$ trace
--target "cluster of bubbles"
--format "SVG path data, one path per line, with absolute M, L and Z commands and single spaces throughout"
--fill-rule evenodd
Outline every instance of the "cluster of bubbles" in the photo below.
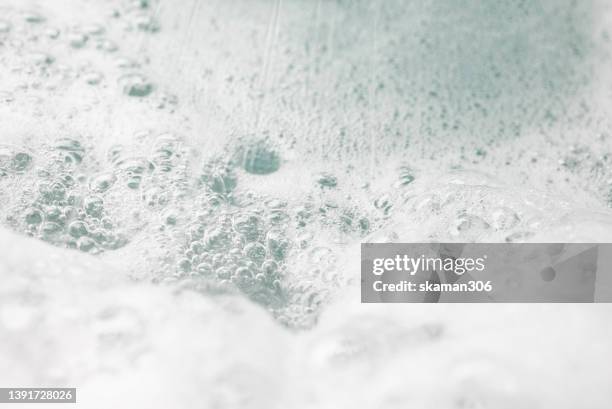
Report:
M 96 188 L 88 189 L 86 177 L 79 173 L 83 160 L 86 155 L 84 147 L 78 139 L 70 138 L 59 138 L 45 152 L 49 159 L 47 163 L 35 166 L 32 155 L 24 151 L 7 147 L 1 149 L 1 166 L 3 175 L 18 178 L 28 172 L 35 172 L 36 182 L 32 189 L 23 189 L 23 200 L 13 207 L 13 212 L 7 215 L 7 221 L 16 228 L 41 239 L 55 244 L 94 253 L 121 247 L 127 242 L 121 233 L 116 231 L 113 221 L 106 213 L 103 199 Z
M 331 165 L 313 177 L 307 193 L 294 200 L 281 200 L 273 195 L 252 192 L 244 181 L 274 177 L 284 165 L 284 152 L 271 137 L 250 136 L 230 143 L 226 151 L 213 158 L 198 158 L 195 148 L 173 133 L 145 132 L 132 139 L 133 145 L 112 145 L 100 159 L 80 137 L 61 138 L 38 150 L 0 144 L 0 182 L 7 192 L 19 192 L 19 183 L 24 185 L 17 200 L 1 199 L 12 204 L 0 212 L 4 224 L 53 244 L 92 253 L 116 250 L 135 240 L 138 233 L 153 239 L 162 251 L 149 256 L 155 281 L 206 291 L 237 291 L 269 309 L 278 320 L 291 327 L 310 326 L 330 291 L 347 283 L 336 262 L 337 246 L 365 236 L 399 220 L 409 229 L 389 229 L 384 241 L 423 239 L 423 232 L 433 232 L 428 239 L 470 241 L 492 239 L 512 242 L 527 239 L 538 229 L 537 221 L 544 217 L 547 204 L 528 205 L 504 193 L 490 180 L 460 181 L 472 177 L 461 175 L 433 186 L 429 181 L 419 185 L 421 176 L 412 164 L 399 165 L 390 183 L 381 189 L 365 184 L 360 192 L 343 185 L 342 166 Z M 0 38 L 7 36 L 21 23 L 50 45 L 49 50 L 28 53 L 29 70 L 47 77 L 53 72 L 68 76 L 60 66 L 62 55 L 84 55 L 88 50 L 100 53 L 104 62 L 112 55 L 118 89 L 128 102 L 153 101 L 158 109 L 177 105 L 176 96 L 162 93 L 142 69 L 148 60 L 115 55 L 121 48 L 112 39 L 119 24 L 123 29 L 122 35 L 157 36 L 162 28 L 156 17 L 156 0 L 128 0 L 120 2 L 103 24 L 86 24 L 63 29 L 52 27 L 46 17 L 37 13 L 25 13 L 21 22 L 0 19 Z M 529 94 L 528 105 L 513 96 L 504 101 L 512 108 L 508 115 L 497 115 L 504 106 L 491 103 L 496 112 L 488 113 L 485 102 L 492 97 L 479 92 L 481 86 L 470 78 L 480 75 L 450 75 L 449 82 L 424 91 L 396 71 L 399 61 L 380 68 L 381 83 L 375 93 L 385 89 L 397 89 L 397 106 L 407 105 L 404 95 L 421 95 L 409 104 L 426 107 L 403 118 L 396 111 L 385 135 L 405 126 L 408 116 L 415 115 L 423 125 L 418 134 L 449 136 L 466 129 L 457 118 L 474 116 L 484 128 L 497 127 L 496 116 L 509 121 L 501 134 L 516 134 L 512 124 L 523 120 L 523 109 L 545 98 L 537 90 Z M 594 162 L 587 148 L 576 147 L 558 165 L 572 172 L 592 172 L 610 180 L 609 158 L 603 157 Z M 506 74 L 516 86 L 516 73 L 524 70 L 523 59 L 516 60 L 511 48 L 494 51 L 496 66 L 512 60 Z M 74 75 L 90 86 L 104 85 L 110 70 L 102 72 L 87 65 Z M 329 152 L 366 151 L 365 137 L 352 144 L 343 134 L 329 145 Z M 500 92 L 506 88 L 506 79 L 497 75 L 498 68 L 485 64 L 478 71 Z M 485 148 L 478 148 L 466 164 L 484 163 L 489 156 Z M 478 24 L 482 19 L 478 10 L 468 10 L 460 19 Z M 450 109 L 439 101 L 457 101 L 469 100 L 468 108 Z M 356 71 L 356 92 L 370 87 L 358 82 L 372 76 Z M 541 38 L 565 29 L 557 27 L 535 30 Z M 454 30 L 440 30 L 432 25 L 431 32 L 437 36 L 456 34 Z M 430 45 L 422 44 L 414 47 L 421 54 L 429 55 Z M 355 77 L 333 88 L 333 95 L 344 95 L 342 87 Z M 560 78 L 556 82 L 559 95 L 567 93 Z M 523 47 L 525 52 L 539 52 L 539 46 Z M 487 60 L 487 52 L 477 52 L 478 60 Z M 556 68 L 558 62 L 547 57 L 545 63 Z M 461 54 L 469 63 L 470 47 Z M 571 65 L 579 65 L 572 56 L 566 56 Z M 379 145 L 397 148 L 383 139 Z M 560 77 L 575 80 L 569 71 Z M 351 194 L 366 196 L 364 201 L 353 198 Z M 413 236 L 400 236 L 411 229 L 415 232 Z M 393 55 L 403 55 L 387 44 Z M 441 7 L 456 7 L 444 1 Z M 390 12 L 393 6 L 382 7 Z
M 5 216 L 13 227 L 52 243 L 80 249 L 84 251 L 95 252 L 120 248 L 127 243 L 128 237 L 140 229 L 131 222 L 141 208 L 149 211 L 149 217 L 156 215 L 159 210 L 167 207 L 187 190 L 186 164 L 183 158 L 185 151 L 179 139 L 168 133 L 156 136 L 150 152 L 143 154 L 136 153 L 132 146 L 114 145 L 109 148 L 105 158 L 98 160 L 93 153 L 88 153 L 82 138 L 58 138 L 48 145 L 41 146 L 36 156 L 41 159 L 36 164 L 33 154 L 24 149 L 8 145 L 0 145 L 0 182 L 6 184 L 5 191 L 17 191 L 21 196 L 14 199 L 10 212 Z M 150 136 L 146 131 L 141 136 Z
M 128 31 L 137 31 L 147 33 L 157 33 L 161 28 L 160 23 L 155 16 L 155 11 L 158 1 L 156 0 L 129 0 L 124 2 L 117 8 L 113 10 L 112 15 L 113 17 L 118 19 L 125 18 L 124 28 Z
M 597 153 L 587 145 L 571 144 L 566 151 L 562 153 L 558 163 L 560 170 L 575 174 L 579 176 L 581 180 L 589 180 L 593 186 L 595 186 L 599 195 L 604 199 L 608 207 L 612 207 L 612 156 L 609 152 Z M 606 138 L 604 135 L 601 140 Z
M 6 223 L 15 229 L 53 244 L 95 254 L 124 247 L 143 229 L 167 251 L 152 256 L 157 274 L 151 279 L 166 283 L 172 282 L 209 293 L 238 291 L 267 308 L 283 323 L 294 328 L 312 325 L 330 285 L 341 287 L 341 276 L 335 269 L 332 249 L 317 244 L 316 236 L 323 229 L 342 235 L 364 236 L 370 229 L 369 219 L 355 207 L 326 196 L 337 189 L 337 178 L 331 174 L 315 175 L 312 184 L 313 194 L 304 201 L 289 202 L 251 191 L 239 181 L 247 174 L 265 177 L 278 171 L 281 165 L 281 152 L 267 139 L 250 138 L 227 150 L 227 155 L 206 160 L 200 172 L 192 172 L 190 150 L 182 139 L 170 133 L 156 135 L 146 130 L 133 138 L 150 146 L 148 153 L 139 146 L 111 145 L 104 158 L 96 158 L 94 152 L 89 152 L 84 137 L 60 138 L 32 153 L 9 145 L 0 146 L 0 175 L 17 183 L 36 181 L 32 189 L 22 189 L 21 196 L 6 215 Z M 135 213 L 141 224 L 134 225 Z
M 322 228 L 346 234 L 365 235 L 369 228 L 368 220 L 355 209 L 312 197 L 305 202 L 293 203 L 253 192 L 239 184 L 242 175 L 251 174 L 264 177 L 277 171 L 281 165 L 281 154 L 268 140 L 252 138 L 238 144 L 237 149 L 229 149 L 226 156 L 213 158 L 206 161 L 197 179 L 191 183 L 186 172 L 175 178 L 181 180 L 187 200 L 175 200 L 162 207 L 158 239 L 163 247 L 174 249 L 163 260 L 159 281 L 178 284 L 209 293 L 213 291 L 240 291 L 254 301 L 268 308 L 279 321 L 291 327 L 310 326 L 315 319 L 325 291 L 329 288 L 331 275 L 339 276 L 331 262 L 320 254 L 332 254 L 331 248 L 315 245 L 315 236 Z M 152 160 L 155 169 L 165 171 L 170 176 L 177 172 L 177 167 L 170 164 L 173 155 L 171 147 L 162 143 L 156 151 L 159 155 Z M 296 265 L 306 266 L 312 274 L 296 273 Z M 306 263 L 296 261 L 300 254 L 308 254 Z M 318 178 L 312 186 L 315 190 L 319 185 Z M 331 283 L 340 287 L 340 279 Z
M 161 28 L 159 21 L 155 18 L 154 5 L 155 1 L 145 0 L 136 0 L 132 1 L 128 1 L 119 8 L 114 10 L 112 14 L 114 18 L 123 22 L 125 31 L 149 34 L 157 33 Z M 154 91 L 155 87 L 152 81 L 143 73 L 135 70 L 140 68 L 138 63 L 129 59 L 121 58 L 116 61 L 117 66 L 125 72 L 119 77 L 118 82 L 119 86 L 124 94 L 128 96 L 140 98 L 149 96 Z
M 92 86 L 102 86 L 106 88 L 113 79 L 107 77 L 116 75 L 116 88 L 126 96 L 138 100 L 152 95 L 157 89 L 154 83 L 144 71 L 142 65 L 144 61 L 137 61 L 130 58 L 117 55 L 121 49 L 115 38 L 133 35 L 154 35 L 162 29 L 155 16 L 156 1 L 124 1 L 106 17 L 98 22 L 63 27 L 54 25 L 55 21 L 37 12 L 23 12 L 0 19 L 0 40 L 7 40 L 5 44 L 14 48 L 11 58 L 17 61 L 10 63 L 15 66 L 14 73 L 35 74 L 35 78 L 27 78 L 28 87 L 38 89 L 43 86 L 57 88 L 59 83 L 66 85 L 76 81 Z M 177 103 L 176 96 L 160 89 L 155 98 L 147 101 L 159 109 L 174 109 Z M 78 56 L 78 61 L 82 61 L 75 66 L 66 64 L 73 56 Z M 118 70 L 116 74 L 110 74 L 112 65 Z
M 7 145 L 0 145 L 0 177 L 4 177 L 10 174 L 19 174 L 27 170 L 31 167 L 33 158 L 25 149 L 21 149 Z
M 377 199 L 374 206 L 381 207 L 381 202 L 392 227 L 383 230 L 372 240 L 386 242 L 402 242 L 422 240 L 424 231 L 429 232 L 428 239 L 433 241 L 450 242 L 519 242 L 531 238 L 543 225 L 553 223 L 552 203 L 542 195 L 533 194 L 529 199 L 522 197 L 498 181 L 484 174 L 458 170 L 430 184 L 402 185 L 405 176 L 400 171 L 400 181 L 395 185 L 404 187 L 390 195 L 385 195 L 383 200 Z M 562 208 L 568 204 L 558 201 L 555 205 Z
M 332 171 L 314 175 L 311 186 L 312 194 L 294 203 L 250 192 L 247 185 L 239 183 L 243 175 L 264 178 L 277 173 L 283 164 L 281 150 L 271 138 L 250 136 L 236 142 L 220 157 L 207 160 L 203 166 L 190 163 L 190 149 L 174 134 L 155 135 L 148 131 L 130 140 L 142 141 L 141 145 L 112 145 L 103 158 L 80 137 L 61 138 L 40 147 L 35 153 L 8 145 L 0 147 L 0 177 L 18 184 L 28 181 L 35 181 L 31 189 L 24 188 L 20 197 L 2 213 L 5 222 L 17 230 L 59 246 L 74 248 L 94 254 L 121 248 L 134 239 L 135 234 L 144 229 L 166 250 L 154 260 L 157 281 L 177 281 L 207 289 L 238 290 L 257 302 L 270 308 L 278 319 L 290 326 L 305 326 L 312 322 L 330 284 L 341 286 L 341 277 L 332 261 L 334 249 L 317 243 L 317 235 L 325 229 L 337 238 L 354 235 L 362 237 L 369 233 L 378 214 L 367 214 L 349 199 L 341 199 L 338 177 Z M 65 31 L 48 26 L 45 16 L 32 14 L 27 17 L 26 23 L 43 29 L 50 40 L 62 39 L 74 53 L 94 48 L 108 54 L 118 50 L 118 46 L 107 37 L 111 31 L 105 25 L 76 25 Z M 150 96 L 156 88 L 140 71 L 140 63 L 129 58 L 116 57 L 114 61 L 119 73 L 119 84 L 124 95 L 138 99 Z M 136 1 L 113 13 L 113 19 L 140 22 L 131 27 L 147 33 L 156 33 L 160 25 L 145 23 L 145 16 L 154 14 L 150 1 Z M 51 71 L 58 62 L 47 52 L 32 56 L 41 70 Z M 80 75 L 90 86 L 105 82 L 105 76 L 96 70 L 88 70 Z M 162 104 L 175 105 L 176 101 L 170 94 L 162 97 Z M 12 26 L 9 22 L 0 25 L 0 31 L 9 32 Z M 15 185 L 5 191 L 20 191 Z M 201 172 L 193 172 L 193 167 L 201 167 Z
M 28 174 L 35 175 L 35 189 L 24 188 L 22 197 L 6 217 L 7 225 L 54 244 L 92 253 L 118 249 L 134 239 L 139 231 L 151 236 L 164 251 L 146 256 L 155 266 L 152 280 L 208 293 L 239 292 L 265 307 L 281 322 L 290 327 L 310 327 L 316 320 L 319 312 L 334 290 L 343 287 L 351 280 L 337 263 L 338 248 L 333 245 L 364 240 L 379 242 L 399 242 L 423 239 L 423 231 L 432 232 L 428 239 L 440 241 L 523 241 L 532 237 L 542 224 L 553 223 L 546 210 L 552 207 L 545 197 L 533 196 L 527 201 L 509 192 L 496 180 L 484 174 L 456 170 L 432 185 L 432 175 L 423 178 L 419 169 L 407 164 L 398 166 L 382 192 L 365 183 L 362 189 L 371 202 L 353 201 L 346 193 L 340 174 L 328 171 L 313 174 L 309 193 L 295 200 L 281 199 L 249 189 L 248 180 L 271 177 L 283 166 L 283 151 L 267 138 L 250 137 L 233 144 L 217 156 L 200 161 L 199 157 L 182 138 L 174 134 L 145 131 L 133 137 L 142 145 L 112 145 L 98 162 L 81 138 L 60 138 L 38 152 L 9 145 L 0 145 L 0 182 L 26 180 Z M 576 148 L 570 152 L 573 158 L 589 154 Z M 131 225 L 135 213 L 139 213 L 140 226 Z

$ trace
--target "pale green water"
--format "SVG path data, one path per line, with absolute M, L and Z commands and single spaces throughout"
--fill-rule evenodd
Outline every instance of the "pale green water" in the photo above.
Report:
M 125 407 L 168 407 L 175 398 L 179 407 L 351 407 L 368 402 L 368 407 L 606 407 L 612 398 L 605 388 L 611 376 L 605 364 L 611 337 L 607 306 L 530 307 L 360 306 L 357 297 L 360 241 L 607 241 L 612 236 L 609 47 L 607 4 L 593 1 L 476 2 L 190 1 L 96 1 L 29 2 L 4 0 L 0 6 L 0 238 L 10 254 L 0 264 L 4 285 L 0 302 L 0 364 L 12 370 L 1 376 L 2 383 L 77 385 L 87 391 L 81 405 L 94 408 L 101 400 L 111 407 L 130 387 L 150 391 L 129 399 Z M 571 382 L 565 396 L 557 391 Z M 120 389 L 106 395 L 109 385 Z

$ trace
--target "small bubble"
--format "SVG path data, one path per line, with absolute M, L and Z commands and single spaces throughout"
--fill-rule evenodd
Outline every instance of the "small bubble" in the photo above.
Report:
M 247 267 L 238 267 L 235 272 L 235 275 L 241 278 L 249 278 L 249 279 L 254 277 L 253 272 Z
M 205 229 L 205 224 L 196 223 L 190 227 L 188 232 L 191 239 L 195 241 L 198 240 L 202 239 L 206 230 Z
M 162 216 L 164 223 L 168 225 L 176 225 L 178 220 L 178 217 L 176 213 L 173 209 L 169 209 L 164 212 Z
M 45 215 L 46 219 L 54 221 L 59 219 L 61 217 L 62 213 L 59 207 L 57 206 L 49 206 L 45 208 Z
M 103 199 L 98 196 L 87 196 L 83 202 L 83 206 L 87 214 L 93 217 L 97 218 L 101 217 L 104 209 L 103 204 Z
M 47 183 L 43 183 L 39 185 L 39 191 L 44 201 L 48 203 L 58 202 L 64 199 L 66 194 L 65 187 L 62 183 L 58 182 L 54 182 L 49 184 Z
M 75 208 L 71 205 L 69 205 L 62 208 L 62 214 L 65 219 L 71 219 L 76 216 L 77 212 Z M 72 201 L 69 198 L 69 202 L 72 202 L 72 204 L 76 203 L 79 199 L 75 196 Z M 73 196 L 72 194 L 71 197 Z
M 154 143 L 151 162 L 159 169 L 164 172 L 169 172 L 175 167 L 176 163 L 177 154 L 179 154 L 179 142 L 172 134 L 163 134 L 158 137 Z
M 142 14 L 136 16 L 133 21 L 137 29 L 144 32 L 155 33 L 159 31 L 161 27 L 158 21 L 154 17 L 149 15 Z
M 374 201 L 374 206 L 378 209 L 382 211 L 383 211 L 384 215 L 388 215 L 392 209 L 393 205 L 390 198 L 386 195 L 382 195 Z
M 303 249 L 308 247 L 313 238 L 313 237 L 312 233 L 308 232 L 306 232 L 301 234 L 296 238 L 296 242 L 300 245 L 298 246 Z
M 235 215 L 232 221 L 233 229 L 244 237 L 247 242 L 257 241 L 261 237 L 262 233 L 262 227 L 263 223 L 260 217 L 253 214 L 243 213 Z
M 35 12 L 29 12 L 24 15 L 24 20 L 29 23 L 36 24 L 38 24 L 43 22 L 47 19 L 43 16 Z
M 127 186 L 132 189 L 139 189 L 144 174 L 152 169 L 152 165 L 146 158 L 133 157 L 129 157 L 125 159 L 121 159 L 121 151 L 113 150 L 113 156 L 111 160 L 113 161 L 115 165 L 127 179 Z
M 191 271 L 192 265 L 190 260 L 186 258 L 179 260 L 178 265 L 178 270 L 181 272 L 186 273 L 190 271 Z
M 34 52 L 29 54 L 28 58 L 31 63 L 38 66 L 45 66 L 53 64 L 55 62 L 55 58 L 52 56 L 48 54 L 41 52 Z
M 103 245 L 107 240 L 108 239 L 107 234 L 107 232 L 103 229 L 98 229 L 94 228 L 89 231 L 88 232 L 88 236 L 92 238 L 94 240 L 99 244 Z
M 53 222 L 46 222 L 41 225 L 41 232 L 46 236 L 48 236 L 56 233 L 60 231 L 61 229 L 61 225 L 57 223 Z
M 370 227 L 370 223 L 368 219 L 364 217 L 359 219 L 359 226 L 363 233 L 369 231 Z
M 213 266 L 213 267 L 217 268 L 221 266 L 226 262 L 226 258 L 224 254 L 218 253 L 211 257 L 211 262 Z
M 249 268 L 245 267 L 239 267 L 235 270 L 234 277 L 233 275 L 234 280 L 238 285 L 244 289 L 251 284 L 254 278 L 254 274 Z
M 323 173 L 319 174 L 316 179 L 319 186 L 323 188 L 333 188 L 337 186 L 337 179 L 334 175 L 327 173 Z
M 78 49 L 83 48 L 86 44 L 88 40 L 88 36 L 82 33 L 76 32 L 74 32 L 67 35 L 67 40 L 69 44 L 72 48 Z
M 200 274 L 206 276 L 211 275 L 213 271 L 213 268 L 211 264 L 207 263 L 201 263 L 196 267 L 196 271 Z
M 81 237 L 77 240 L 77 248 L 82 251 L 84 252 L 88 252 L 93 250 L 96 246 L 96 243 L 92 238 L 85 236 Z
M 107 159 L 112 163 L 115 165 L 119 165 L 121 161 L 123 154 L 124 149 L 123 145 L 114 145 L 109 148 L 109 149 L 107 153 Z
M 81 163 L 85 151 L 81 144 L 78 140 L 70 138 L 61 138 L 56 142 L 55 147 L 57 150 L 65 152 L 64 160 L 68 163 L 73 163 L 77 164 Z
M 262 264 L 261 268 L 262 272 L 268 277 L 272 277 L 277 275 L 278 269 L 278 264 L 273 260 L 267 260 Z
M 22 172 L 30 168 L 30 166 L 32 163 L 32 157 L 28 154 L 24 152 L 18 152 L 13 158 L 12 168 L 17 172 Z
M 414 172 L 410 167 L 406 166 L 402 166 L 399 170 L 399 176 L 398 187 L 403 186 L 405 186 L 411 183 L 415 180 Z
M 167 93 L 168 92 L 161 92 L 156 101 L 156 108 L 161 109 L 167 108 L 168 106 L 171 110 L 172 109 L 177 105 L 178 105 L 178 98 L 176 95 Z
M 43 219 L 42 213 L 37 209 L 28 209 L 25 214 L 25 220 L 28 225 L 37 225 L 41 223 Z
M 475 151 L 475 155 L 481 157 L 486 157 L 487 153 L 483 148 L 477 148 Z
M 31 167 L 33 161 L 32 156 L 28 153 L 12 147 L 0 145 L 0 174 L 7 173 L 21 173 L 27 170 Z
M 195 241 L 190 244 L 190 249 L 194 254 L 198 255 L 203 253 L 205 249 L 204 244 L 199 241 Z
M 70 235 L 76 238 L 87 235 L 88 233 L 88 229 L 87 224 L 81 221 L 74 221 L 69 225 L 68 230 Z
M 103 77 L 102 73 L 96 72 L 88 72 L 83 75 L 83 78 L 87 84 L 92 85 L 97 85 L 102 81 Z
M 258 265 L 259 265 L 265 260 L 266 256 L 266 247 L 261 244 L 256 242 L 254 243 L 250 243 L 245 246 L 243 251 L 246 257 L 250 259 Z
M 148 189 L 144 192 L 142 197 L 144 202 L 150 207 L 154 207 L 163 206 L 167 204 L 168 200 L 166 192 L 157 187 L 153 187 Z
M 200 178 L 201 183 L 202 183 L 212 191 L 221 195 L 225 195 L 231 192 L 237 186 L 237 180 L 235 175 L 231 168 L 226 164 L 216 161 L 205 164 L 202 176 Z
M 68 174 L 64 174 L 61 178 L 62 183 L 67 187 L 71 187 L 75 185 L 75 180 L 72 175 Z M 82 174 L 78 174 L 80 175 L 77 175 L 77 179 L 80 183 L 84 183 L 86 180 L 86 176 Z
M 266 236 L 266 241 L 267 247 L 271 255 L 277 260 L 283 260 L 288 252 L 290 245 L 289 241 L 287 239 L 281 231 L 271 230 Z
M 112 221 L 107 217 L 105 217 L 101 219 L 101 223 L 104 228 L 107 229 L 112 229 L 113 225 Z
M 114 184 L 116 180 L 116 176 L 111 172 L 106 172 L 96 176 L 92 178 L 89 184 L 90 189 L 94 192 L 98 193 L 102 193 L 106 191 Z
M 150 6 L 150 0 L 130 0 L 129 8 L 137 10 L 138 9 L 148 9 Z
M 216 269 L 215 274 L 217 278 L 223 280 L 227 280 L 231 279 L 232 273 L 231 275 L 231 270 L 227 267 L 223 266 L 225 267 L 220 267 Z
M 204 242 L 207 249 L 215 251 L 221 251 L 225 250 L 229 246 L 231 242 L 231 238 L 227 232 L 220 228 L 216 228 L 206 232 L 204 239 Z
M 136 97 L 146 97 L 153 91 L 154 87 L 152 83 L 143 75 L 139 74 L 128 74 L 123 76 L 119 79 L 119 83 L 121 86 L 124 93 L 129 96 Z
M 59 29 L 55 28 L 49 28 L 45 31 L 45 34 L 48 38 L 52 39 L 56 39 L 59 37 L 60 33 Z
M 278 209 L 274 209 L 268 214 L 267 219 L 269 223 L 277 225 L 286 223 L 290 218 L 290 217 L 285 211 Z
M 266 280 L 266 276 L 263 273 L 259 273 L 255 275 L 255 281 L 261 284 L 264 284 Z

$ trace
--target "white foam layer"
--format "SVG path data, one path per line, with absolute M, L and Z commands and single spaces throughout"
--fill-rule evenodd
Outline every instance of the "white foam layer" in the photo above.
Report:
M 605 407 L 610 398 L 609 340 L 612 335 L 609 320 L 609 305 L 489 305 L 485 311 L 478 305 L 360 305 L 357 287 L 350 287 L 327 308 L 316 328 L 295 334 L 275 323 L 263 309 L 239 297 L 208 297 L 171 287 L 132 282 L 124 272 L 110 267 L 92 256 L 61 249 L 1 231 L 0 245 L 6 253 L 1 262 L 0 333 L 2 342 L 0 382 L 5 385 L 66 385 L 78 387 L 79 407 L 90 408 L 103 406 L 164 408 L 169 407 L 339 407 L 382 404 L 386 407 L 459 407 L 473 403 L 488 407 Z

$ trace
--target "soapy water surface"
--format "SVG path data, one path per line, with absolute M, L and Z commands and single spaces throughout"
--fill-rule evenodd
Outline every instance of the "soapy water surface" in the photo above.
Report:
M 0 270 L 0 385 L 78 386 L 79 407 L 232 407 L 603 408 L 610 404 L 610 308 L 606 305 L 383 306 L 359 304 L 359 243 L 366 241 L 607 242 L 612 234 L 612 180 L 609 17 L 607 2 L 543 0 L 530 2 L 272 1 L 68 0 L 55 2 L 2 0 L 0 7 Z

